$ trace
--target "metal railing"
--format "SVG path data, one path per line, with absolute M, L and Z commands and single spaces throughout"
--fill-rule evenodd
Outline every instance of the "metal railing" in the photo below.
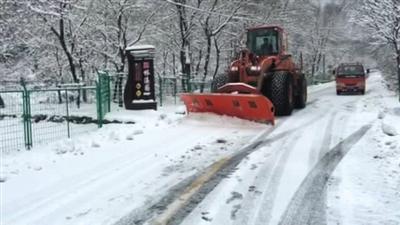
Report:
M 96 86 L 69 85 L 50 88 L 27 88 L 24 83 L 18 88 L 11 90 L 0 90 L 0 97 L 2 101 L 0 108 L 0 151 L 4 153 L 16 150 L 29 149 L 33 146 L 65 138 L 70 138 L 96 129 L 102 126 L 105 115 L 111 110 L 111 97 L 110 80 L 108 76 L 99 74 L 99 79 Z
M 179 94 L 184 92 L 200 92 L 201 87 L 203 84 L 203 92 L 211 92 L 211 81 L 204 81 L 192 79 L 188 82 L 181 82 L 187 78 L 177 77 L 158 76 L 158 80 L 157 84 L 158 88 L 158 94 L 157 94 L 159 101 L 161 107 L 166 103 L 170 103 L 177 104 L 179 101 Z M 186 91 L 184 87 L 182 87 L 182 83 L 187 83 Z

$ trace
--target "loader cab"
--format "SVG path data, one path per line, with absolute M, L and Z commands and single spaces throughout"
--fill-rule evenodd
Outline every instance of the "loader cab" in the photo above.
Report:
M 264 26 L 262 27 L 257 27 L 248 29 L 247 34 L 247 42 L 246 46 L 251 52 L 259 56 L 264 56 L 279 55 L 284 49 L 288 45 L 281 40 L 286 39 L 282 28 L 275 26 Z

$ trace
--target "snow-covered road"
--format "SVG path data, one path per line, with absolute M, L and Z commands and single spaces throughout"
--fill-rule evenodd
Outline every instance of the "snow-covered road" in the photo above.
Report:
M 182 116 L 180 108 L 166 108 L 159 112 L 121 112 L 110 115 L 110 119 L 135 120 L 135 125 L 109 125 L 95 133 L 54 145 L 3 156 L 1 166 L 1 224 L 50 224 L 146 224 L 165 223 L 190 225 L 199 224 L 252 224 L 400 224 L 400 201 L 393 200 L 400 197 L 400 137 L 394 133 L 400 132 L 400 107 L 393 94 L 384 89 L 379 72 L 368 78 L 367 86 L 368 90 L 365 96 L 336 96 L 333 83 L 311 87 L 309 93 L 309 103 L 306 109 L 297 111 L 290 117 L 278 118 L 275 127 L 230 118 L 211 115 L 198 115 Z
M 295 113 L 292 117 L 277 120 L 278 127 L 266 136 L 261 147 L 246 157 L 227 178 L 222 180 L 191 212 L 184 216 L 182 224 L 186 225 L 197 224 L 327 224 L 400 224 L 400 202 L 392 199 L 399 197 L 400 173 L 400 138 L 396 136 L 388 136 L 381 127 L 388 126 L 395 129 L 400 126 L 399 108 L 395 96 L 386 91 L 381 82 L 380 74 L 372 74 L 368 81 L 368 90 L 366 96 L 336 96 L 333 83 L 311 88 L 310 103 L 306 109 Z M 349 151 L 363 157 L 365 161 L 361 161 L 356 157 L 352 157 L 349 164 L 340 165 L 341 161 Z M 389 165 L 382 165 L 385 171 L 378 167 L 380 163 L 384 164 L 383 160 L 376 159 L 376 155 L 384 154 L 383 158 Z M 353 168 L 358 168 L 358 174 L 354 175 Z M 379 182 L 384 193 L 379 193 Z M 373 144 L 374 141 L 380 143 L 380 147 Z M 346 183 L 340 183 L 341 179 L 346 179 Z M 377 169 L 373 172 L 369 171 L 372 167 Z M 378 201 L 380 205 L 370 204 Z M 361 185 L 359 179 L 365 180 Z M 368 177 L 375 174 L 382 176 L 376 176 Z M 368 204 L 363 205 L 367 200 Z M 200 200 L 195 198 L 195 202 Z

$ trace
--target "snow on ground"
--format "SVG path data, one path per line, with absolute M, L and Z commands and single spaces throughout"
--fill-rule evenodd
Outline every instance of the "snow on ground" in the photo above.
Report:
M 202 174 L 206 168 L 221 159 L 232 156 L 245 145 L 251 143 L 259 134 L 266 134 L 259 147 L 240 161 L 236 168 L 224 177 L 216 187 L 203 199 L 199 199 L 191 212 L 181 220 L 183 225 L 204 224 L 289 224 L 336 224 L 400 224 L 400 193 L 400 106 L 395 96 L 384 89 L 379 72 L 368 78 L 366 95 L 336 96 L 334 82 L 310 87 L 309 103 L 306 109 L 297 111 L 290 117 L 282 117 L 277 119 L 275 128 L 237 119 L 206 114 L 185 116 L 183 107 L 164 107 L 157 111 L 116 111 L 106 116 L 108 120 L 119 120 L 136 124 L 110 124 L 95 132 L 34 149 L 30 151 L 15 152 L 2 156 L 0 181 L 1 195 L 1 224 L 113 224 L 128 215 L 130 220 L 142 224 L 149 218 L 144 214 L 151 213 L 151 207 L 170 194 L 173 189 L 195 175 Z M 328 153 L 336 149 L 339 153 L 351 150 L 337 166 L 328 163 L 324 171 L 315 171 Z M 312 174 L 322 172 L 330 178 L 314 185 L 324 185 L 320 190 L 307 180 Z M 320 196 L 307 199 L 301 198 L 302 192 L 307 185 Z M 302 206 L 307 206 L 315 200 L 314 211 L 302 211 Z M 361 140 L 351 142 L 353 135 Z M 317 220 L 308 217 L 315 213 Z M 333 173 L 328 171 L 331 165 Z M 366 134 L 360 133 L 365 128 Z
M 339 165 L 329 181 L 328 186 L 328 214 L 329 224 L 376 224 L 395 225 L 400 224 L 400 124 L 400 105 L 395 95 L 382 89 L 379 94 L 375 96 L 376 98 L 365 101 L 365 105 L 374 103 L 376 108 L 380 109 L 378 116 L 379 120 L 359 143 L 353 148 Z M 380 79 L 375 77 L 370 79 Z
M 46 146 L 36 147 L 30 151 L 12 152 L 1 156 L 1 224 L 43 224 L 112 224 L 127 214 L 137 211 L 139 218 L 141 212 L 164 196 L 168 190 L 180 182 L 202 170 L 224 156 L 231 154 L 268 126 L 232 118 L 204 114 L 184 116 L 181 107 L 166 107 L 158 111 L 118 111 L 108 115 L 108 119 L 136 122 L 130 125 L 117 124 L 107 125 L 98 131 L 68 140 L 62 140 L 57 143 Z
M 399 126 L 398 103 L 394 95 L 384 90 L 379 73 L 367 80 L 368 90 L 366 96 L 336 96 L 333 83 L 310 88 L 310 103 L 306 109 L 296 112 L 289 118 L 280 118 L 277 122 L 277 127 L 265 140 L 266 144 L 243 160 L 230 176 L 222 181 L 183 221 L 182 225 L 201 224 L 324 224 L 399 224 L 399 211 L 400 169 L 399 161 L 400 155 L 399 136 L 390 136 L 385 133 L 396 133 Z M 342 151 L 351 150 L 345 159 L 335 171 L 333 177 L 329 182 L 328 190 L 322 186 L 321 193 L 304 179 L 312 173 L 330 173 L 314 170 L 325 154 L 335 149 Z M 368 124 L 373 126 L 365 137 L 361 136 L 361 140 L 354 145 L 346 144 L 352 141 L 347 138 L 357 134 L 364 129 L 368 129 Z M 309 199 L 301 199 L 301 193 L 313 190 L 317 193 Z M 309 201 L 314 202 L 312 211 L 302 210 L 303 206 L 307 206 Z M 310 190 L 301 190 L 304 185 L 309 186 Z M 327 204 L 329 208 L 325 211 Z

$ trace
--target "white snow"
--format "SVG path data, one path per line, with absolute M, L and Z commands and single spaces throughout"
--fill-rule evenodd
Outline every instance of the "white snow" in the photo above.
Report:
M 376 100 L 370 103 L 376 103 L 376 108 L 383 110 L 379 116 L 380 121 L 376 122 L 371 130 L 367 134 L 348 154 L 337 168 L 329 182 L 328 191 L 328 224 L 386 224 L 390 225 L 400 224 L 400 138 L 397 130 L 400 126 L 400 115 L 397 113 L 400 105 L 395 95 L 387 91 L 383 88 L 375 94 Z M 370 78 L 379 80 L 379 76 Z
M 148 50 L 153 50 L 156 48 L 152 45 L 132 45 L 134 46 L 127 47 L 126 50 L 129 51 L 133 51 Z
M 400 127 L 400 118 L 398 114 L 385 115 L 378 121 L 378 116 L 382 109 L 394 112 L 399 105 L 394 94 L 386 91 L 381 82 L 381 74 L 375 74 L 368 81 L 368 91 L 366 96 L 335 96 L 335 83 L 331 83 L 310 87 L 310 103 L 307 108 L 290 117 L 277 120 L 278 127 L 270 136 L 273 141 L 269 144 L 248 156 L 229 177 L 223 180 L 184 220 L 183 225 L 200 224 L 278 224 L 288 205 L 300 185 L 309 172 L 323 155 L 344 139 L 364 125 L 373 124 L 373 129 L 355 145 L 335 171 L 330 181 L 325 204 L 328 204 L 326 220 L 328 224 L 400 224 L 400 200 L 400 138 L 384 135 L 380 124 L 390 124 L 391 129 Z M 231 193 L 241 193 L 244 197 L 228 203 Z M 292 133 L 287 133 L 281 140 L 274 138 L 289 130 L 296 130 Z M 375 154 L 383 154 L 384 159 L 374 159 Z M 375 139 L 381 144 L 373 144 L 370 139 Z M 388 139 L 383 142 L 382 138 Z
M 167 107 L 157 111 L 118 111 L 109 115 L 107 119 L 118 119 L 136 123 L 129 125 L 107 125 L 101 130 L 69 140 L 62 140 L 58 143 L 26 151 L 2 155 L 1 176 L 5 181 L 1 183 L 1 217 L 4 224 L 61 224 L 112 224 L 130 212 L 144 210 L 165 195 L 167 190 L 188 177 L 202 170 L 225 155 L 231 154 L 248 140 L 269 126 L 232 118 L 209 115 L 191 115 L 187 117 L 181 114 L 181 107 Z M 214 144 L 220 139 L 226 140 L 226 143 Z
M 305 178 L 325 153 L 363 126 L 371 124 L 372 128 L 355 144 L 336 168 L 328 182 L 326 197 L 326 220 L 328 224 L 400 224 L 400 138 L 398 134 L 400 125 L 400 107 L 396 96 L 382 87 L 380 73 L 372 73 L 367 82 L 368 89 L 365 96 L 336 96 L 334 82 L 311 87 L 309 93 L 309 103 L 306 109 L 297 111 L 290 117 L 277 118 L 275 130 L 270 126 L 232 118 L 207 114 L 196 114 L 184 115 L 185 106 L 173 106 L 163 107 L 158 111 L 132 111 L 118 110 L 108 114 L 106 119 L 134 123 L 130 124 L 110 124 L 97 131 L 45 146 L 35 148 L 30 151 L 13 152 L 2 155 L 0 180 L 1 196 L 1 224 L 23 225 L 28 224 L 52 225 L 83 224 L 113 224 L 128 214 L 141 218 L 148 213 L 147 209 L 167 195 L 171 188 L 193 175 L 200 175 L 210 166 L 222 159 L 229 158 L 240 149 L 256 140 L 264 140 L 263 145 L 240 162 L 236 169 L 211 191 L 183 221 L 182 225 L 205 224 L 278 224 L 288 205 Z

